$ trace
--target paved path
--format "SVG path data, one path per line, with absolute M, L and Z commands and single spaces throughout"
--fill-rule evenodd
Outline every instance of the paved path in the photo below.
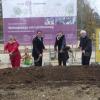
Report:
M 55 53 L 54 54 L 53 47 L 48 47 L 49 46 L 45 47 L 48 49 L 47 51 L 44 51 L 43 60 L 43 65 L 49 65 L 51 63 L 53 65 L 58 65 L 57 59 L 56 59 L 51 60 L 50 57 L 51 54 L 51 57 L 53 57 Z M 81 52 L 74 49 L 73 50 L 73 56 L 70 52 L 70 58 L 67 64 L 70 65 L 80 65 L 81 63 Z M 1 63 L 0 61 L 1 65 L 0 63 L 0 68 L 11 67 L 9 59 L 9 55 L 8 54 L 4 54 L 3 51 L 3 45 L 0 44 L 0 57 Z M 91 63 L 94 63 L 95 61 L 95 52 L 93 51 L 91 59 Z M 21 55 L 23 55 L 24 50 L 25 46 L 20 46 Z M 30 55 L 31 54 L 31 50 L 32 48 L 33 47 L 29 46 L 28 47 L 30 51 Z M 52 49 L 50 50 L 49 51 L 49 48 Z M 23 65 L 24 64 L 20 65 L 23 66 Z M 49 52 L 50 51 L 51 51 L 51 53 Z

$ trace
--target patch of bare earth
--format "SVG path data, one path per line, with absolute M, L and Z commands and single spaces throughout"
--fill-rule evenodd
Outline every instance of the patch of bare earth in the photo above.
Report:
M 56 67 L 51 66 L 47 66 L 45 67 L 37 67 L 23 68 L 18 69 L 20 70 L 9 69 L 11 68 L 5 69 L 0 69 L 0 100 L 100 100 L 100 66 L 72 66 L 66 67 L 54 66 Z

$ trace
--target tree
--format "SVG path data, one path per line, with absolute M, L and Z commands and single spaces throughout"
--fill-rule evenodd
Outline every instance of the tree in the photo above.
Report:
M 78 8 L 77 15 L 78 16 L 77 19 L 78 17 L 77 22 L 78 31 L 82 30 L 80 29 L 85 29 L 88 33 L 90 37 L 94 40 L 94 36 L 96 25 L 96 20 L 94 16 L 94 11 L 90 6 L 88 1 L 86 0 L 77 0 L 77 10 Z

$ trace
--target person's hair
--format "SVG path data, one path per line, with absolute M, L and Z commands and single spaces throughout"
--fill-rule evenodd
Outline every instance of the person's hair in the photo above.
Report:
M 37 33 L 41 32 L 42 34 L 42 31 L 41 30 L 37 30 Z
M 85 30 L 81 30 L 80 32 L 81 34 L 84 33 L 86 34 L 87 32 Z
M 10 35 L 9 38 L 9 40 L 13 40 L 11 39 L 16 40 L 16 38 L 12 35 Z

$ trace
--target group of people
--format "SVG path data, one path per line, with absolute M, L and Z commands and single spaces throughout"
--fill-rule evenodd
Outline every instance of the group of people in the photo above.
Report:
M 70 48 L 71 47 L 66 46 L 66 38 L 62 31 L 60 31 L 59 33 L 58 31 L 56 38 L 54 46 L 54 49 L 57 53 L 58 51 L 58 62 L 59 66 L 66 66 L 66 63 L 69 58 L 69 54 L 68 53 L 69 51 L 72 52 Z M 19 44 L 16 39 L 12 36 L 9 39 L 8 43 L 6 43 L 6 46 L 5 44 L 4 49 L 5 53 L 9 53 L 10 60 L 11 62 L 12 68 L 18 68 L 20 67 L 21 59 L 21 55 L 18 48 L 19 46 Z M 37 31 L 36 35 L 33 39 L 32 43 L 33 47 L 32 52 L 32 56 L 34 59 L 34 66 L 42 66 L 43 50 L 44 52 L 45 48 L 43 41 L 43 35 L 42 31 Z M 85 30 L 81 30 L 80 35 L 81 35 L 80 39 L 80 43 L 79 47 L 82 52 L 82 65 L 89 65 L 92 52 L 92 42 L 90 38 L 88 36 L 86 31 Z M 28 54 L 26 53 L 25 53 L 26 56 Z M 26 51 L 27 52 L 27 48 Z M 28 63 L 27 61 L 26 63 Z

